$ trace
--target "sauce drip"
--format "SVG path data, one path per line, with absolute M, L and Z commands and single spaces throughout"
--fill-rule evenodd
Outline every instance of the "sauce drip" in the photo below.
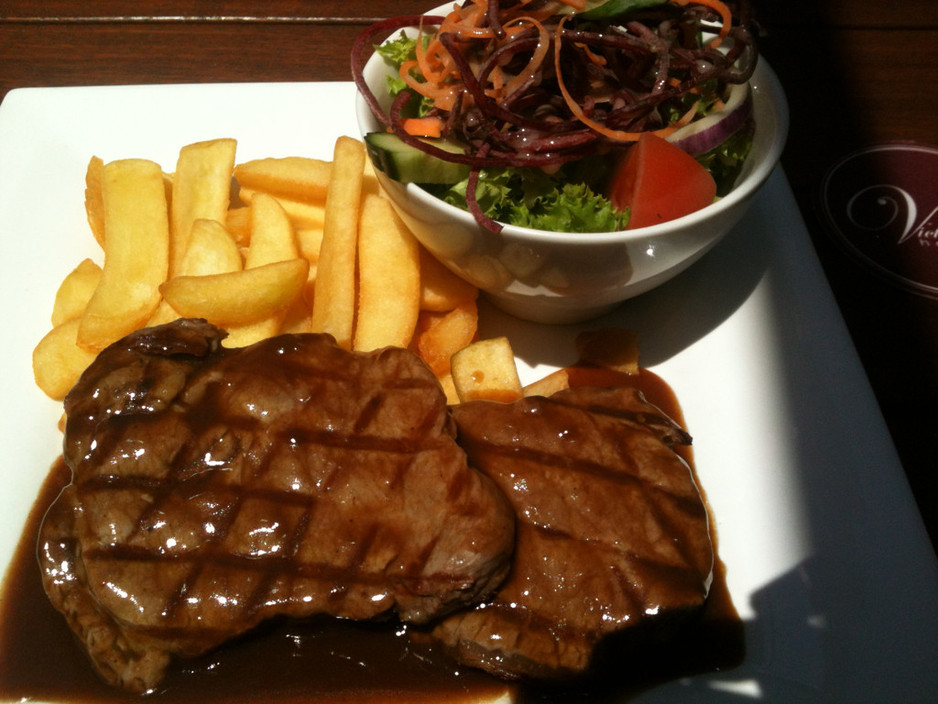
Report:
M 744 655 L 743 628 L 726 587 L 724 566 L 718 558 L 708 603 L 701 618 L 665 650 L 630 651 L 625 659 L 613 640 L 597 654 L 597 671 L 565 688 L 507 684 L 485 674 L 453 663 L 443 652 L 409 635 L 397 622 L 362 624 L 323 619 L 300 621 L 276 620 L 202 657 L 174 663 L 160 689 L 142 699 L 163 703 L 193 702 L 234 704 L 262 700 L 271 704 L 370 702 L 456 703 L 493 700 L 503 693 L 511 693 L 519 703 L 620 701 L 668 679 L 738 666 Z M 101 682 L 61 615 L 51 605 L 43 590 L 35 555 L 36 535 L 47 508 L 71 478 L 67 467 L 61 459 L 52 468 L 31 511 L 0 592 L 0 701 L 32 700 L 93 704 L 128 701 L 128 695 Z M 635 376 L 591 368 L 573 367 L 568 370 L 572 385 L 631 385 L 642 390 L 647 398 L 683 426 L 683 415 L 674 393 L 660 377 L 646 370 Z M 693 466 L 691 448 L 681 448 L 681 455 Z

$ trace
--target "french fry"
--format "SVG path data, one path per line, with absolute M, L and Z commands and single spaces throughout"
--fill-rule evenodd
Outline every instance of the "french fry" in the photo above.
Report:
M 229 273 L 204 276 L 181 276 L 172 278 L 161 286 L 162 294 L 172 307 L 185 317 L 200 317 L 222 327 L 253 323 L 268 317 L 290 305 L 303 288 L 307 278 L 308 264 L 304 259 L 299 258 Z
M 363 168 L 363 172 L 362 193 L 378 195 L 382 197 L 387 197 L 377 178 L 374 166 L 370 158 L 366 157 Z
M 85 207 L 87 220 L 93 235 L 99 246 L 104 247 L 105 230 L 104 225 L 104 209 L 102 192 L 104 169 L 104 163 L 100 157 L 93 156 L 90 160 L 86 170 Z
M 473 341 L 477 332 L 478 324 L 478 311 L 475 301 L 466 301 L 447 313 L 421 312 L 414 338 L 411 345 L 439 379 L 451 372 L 450 362 L 452 355 Z
M 237 144 L 235 139 L 222 138 L 186 145 L 180 150 L 172 183 L 171 214 L 171 234 L 172 250 L 170 272 L 175 273 L 188 244 L 192 223 L 200 218 L 225 222 L 230 200 L 231 182 Z
M 224 222 L 225 228 L 234 239 L 238 245 L 245 246 L 249 245 L 251 234 L 251 208 L 247 205 L 230 207 L 226 214 Z
M 332 167 L 330 162 L 312 158 L 291 156 L 280 158 L 265 158 L 249 161 L 234 167 L 234 175 L 240 186 L 257 191 L 261 191 L 295 200 L 311 202 L 324 202 L 328 190 Z
M 396 214 L 389 201 L 375 194 L 366 194 L 362 201 L 358 240 L 359 296 L 353 350 L 368 351 L 388 346 L 406 347 L 412 339 L 419 313 L 420 297 L 420 248 L 415 238 Z
M 245 268 L 249 269 L 282 261 L 298 259 L 299 253 L 293 228 L 284 210 L 273 196 L 259 192 L 252 202 L 252 228 L 250 244 L 245 253 Z M 228 335 L 222 343 L 227 347 L 239 347 L 246 346 L 275 335 L 280 331 L 291 304 L 262 319 L 243 325 L 230 325 L 227 329 Z M 294 301 L 303 299 L 302 295 L 296 295 Z
M 282 196 L 274 196 L 286 213 L 294 227 L 298 229 L 307 228 L 320 229 L 324 226 L 325 216 L 325 202 L 316 203 L 299 201 Z M 243 188 L 240 191 L 240 198 L 243 203 L 250 205 L 259 194 L 264 192 Z
M 356 302 L 355 277 L 358 224 L 365 155 L 363 144 L 357 140 L 343 136 L 336 141 L 333 166 L 325 208 L 325 220 L 323 228 L 323 238 L 315 283 L 311 328 L 313 332 L 331 333 L 339 345 L 347 349 L 351 347 Z
M 534 396 L 542 396 L 549 397 L 554 393 L 570 387 L 570 380 L 568 371 L 565 369 L 559 369 L 523 387 L 523 394 L 525 397 Z
M 56 327 L 70 320 L 81 317 L 87 306 L 101 277 L 102 268 L 90 258 L 82 261 L 64 278 L 56 293 L 51 318 L 52 327 Z
M 637 335 L 634 331 L 617 328 L 601 328 L 579 333 L 576 338 L 576 346 L 580 361 L 589 363 L 601 367 L 629 374 L 639 374 L 639 351 Z
M 276 311 L 267 317 L 252 323 L 226 326 L 227 337 L 223 338 L 222 345 L 228 348 L 235 348 L 248 346 L 258 341 L 272 337 L 280 332 L 282 320 L 285 316 L 286 308 L 281 311 Z
M 520 399 L 523 395 L 513 350 L 507 337 L 500 337 L 476 341 L 455 352 L 451 359 L 452 378 L 460 402 L 476 400 L 488 400 L 507 403 Z
M 281 261 L 298 258 L 299 252 L 293 227 L 285 211 L 273 196 L 261 193 L 253 201 L 251 207 L 251 239 L 245 255 L 245 269 Z
M 306 296 L 301 293 L 286 310 L 285 315 L 282 316 L 280 327 L 276 332 L 280 334 L 289 334 L 306 333 L 310 332 L 311 305 Z
M 96 357 L 96 352 L 84 349 L 76 344 L 81 318 L 73 318 L 54 328 L 46 334 L 33 350 L 32 363 L 35 382 L 42 391 L 54 400 L 62 400 L 77 381 L 82 373 Z
M 237 245 L 224 226 L 213 220 L 199 219 L 192 224 L 188 246 L 179 266 L 178 276 L 204 276 L 239 271 L 242 267 L 241 254 Z M 163 298 L 156 311 L 147 323 L 148 327 L 170 322 L 182 316 Z
M 201 276 L 234 272 L 243 268 L 241 253 L 236 242 L 223 225 L 216 220 L 199 219 L 193 223 L 187 248 L 181 260 L 178 275 L 193 276 Z
M 442 312 L 451 310 L 464 301 L 476 300 L 478 296 L 478 289 L 451 271 L 425 249 L 421 247 L 420 258 L 421 284 L 421 299 L 420 306 L 422 310 Z
M 161 168 L 153 162 L 140 159 L 127 159 L 108 163 L 104 168 L 103 195 L 105 222 L 105 257 L 100 280 L 81 319 L 77 340 L 83 349 L 99 351 L 107 345 L 141 326 L 152 315 L 160 301 L 159 285 L 166 279 L 169 253 L 169 231 L 166 202 Z
M 455 405 L 461 403 L 451 374 L 447 374 L 437 379 L 445 395 L 448 405 Z
M 322 245 L 323 233 L 322 229 L 299 229 L 295 232 L 297 241 L 297 245 L 302 256 L 312 263 L 318 262 Z

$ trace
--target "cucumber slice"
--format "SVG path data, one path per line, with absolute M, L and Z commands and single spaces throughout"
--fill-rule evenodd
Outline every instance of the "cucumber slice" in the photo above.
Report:
M 454 184 L 468 177 L 469 169 L 467 165 L 449 162 L 430 155 L 404 142 L 394 134 L 386 132 L 374 132 L 364 135 L 364 141 L 374 165 L 393 179 L 401 183 Z M 438 148 L 460 154 L 464 150 L 457 144 L 443 140 L 426 140 Z

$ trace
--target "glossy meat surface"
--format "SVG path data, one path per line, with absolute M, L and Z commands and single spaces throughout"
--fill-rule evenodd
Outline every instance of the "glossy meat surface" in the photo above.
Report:
M 366 355 L 341 351 L 327 335 L 281 336 L 238 351 L 221 348 L 222 332 L 201 321 L 181 321 L 136 333 L 103 351 L 66 399 L 65 459 L 74 478 L 52 507 L 41 529 L 39 553 L 46 592 L 66 617 L 104 678 L 131 691 L 146 691 L 157 685 L 171 656 L 201 653 L 275 615 L 301 617 L 321 613 L 362 620 L 395 612 L 402 620 L 421 623 L 488 596 L 505 577 L 513 544 L 514 517 L 506 500 L 489 479 L 469 467 L 457 443 L 442 391 L 429 369 L 409 351 L 390 349 Z
M 463 662 L 505 677 L 567 678 L 590 669 L 595 652 L 609 636 L 634 636 L 634 647 L 642 647 L 643 638 L 665 639 L 671 627 L 699 612 L 708 594 L 714 559 L 707 511 L 688 465 L 671 448 L 691 442 L 689 436 L 634 389 L 571 388 L 547 398 L 530 397 L 509 405 L 480 401 L 453 407 L 459 442 L 467 452 L 471 464 L 492 477 L 513 504 L 518 520 L 512 572 L 491 602 L 448 616 L 433 632 Z

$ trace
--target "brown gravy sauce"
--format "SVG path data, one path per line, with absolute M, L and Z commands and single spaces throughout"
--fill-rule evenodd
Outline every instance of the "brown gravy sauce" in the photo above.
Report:
M 458 703 L 494 699 L 500 692 L 511 692 L 519 702 L 620 701 L 668 679 L 736 667 L 744 657 L 743 627 L 726 588 L 724 565 L 718 560 L 705 614 L 662 652 L 646 648 L 617 657 L 615 645 L 600 654 L 605 666 L 568 688 L 508 685 L 490 676 L 452 663 L 443 653 L 406 636 L 397 623 L 357 624 L 333 620 L 275 621 L 205 656 L 173 664 L 159 691 L 137 698 L 102 683 L 62 616 L 51 605 L 42 588 L 35 550 L 38 529 L 46 510 L 71 475 L 61 458 L 52 468 L 31 511 L 0 591 L 0 701 L 32 700 L 78 704 L 100 704 L 141 699 L 163 703 L 198 702 L 235 704 L 258 701 L 273 704 L 361 702 Z M 646 370 L 631 376 L 601 369 L 569 368 L 571 385 L 629 385 L 639 387 L 649 400 L 683 425 L 683 415 L 674 392 L 660 377 Z M 693 466 L 691 448 L 682 448 L 682 456 Z

